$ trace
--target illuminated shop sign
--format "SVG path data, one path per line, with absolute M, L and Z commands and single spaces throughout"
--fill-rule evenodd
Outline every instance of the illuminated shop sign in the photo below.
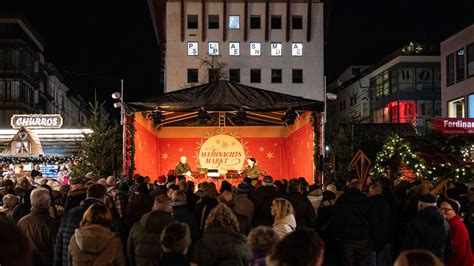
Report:
M 29 115 L 23 114 L 17 114 L 12 116 L 11 120 L 11 124 L 13 128 L 18 129 L 22 127 L 33 128 L 61 128 L 63 124 L 63 118 L 58 114 L 33 114 Z

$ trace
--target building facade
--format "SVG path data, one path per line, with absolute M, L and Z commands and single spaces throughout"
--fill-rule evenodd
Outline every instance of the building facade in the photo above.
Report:
M 441 79 L 442 117 L 459 118 L 474 118 L 474 24 L 470 26 L 441 42 L 441 66 L 442 72 Z
M 23 17 L 6 17 L 0 19 L 0 128 L 10 128 L 11 117 L 15 114 L 59 114 L 63 116 L 65 127 L 82 127 L 85 119 L 85 107 L 84 102 L 79 96 L 68 96 L 68 89 L 59 71 L 49 62 L 44 58 L 44 43 L 39 36 Z
M 441 115 L 440 76 L 440 65 L 439 48 L 435 46 L 422 45 L 410 43 L 410 44 L 389 55 L 376 64 L 364 69 L 361 73 L 333 88 L 332 92 L 337 94 L 337 100 L 328 102 L 328 120 L 329 128 L 337 128 L 339 123 L 345 121 L 379 123 L 411 123 L 416 124 L 420 127 L 424 127 L 426 119 Z
M 247 85 L 287 94 L 324 101 L 324 52 L 323 3 L 319 1 L 270 1 L 250 0 L 227 1 L 167 0 L 165 6 L 156 1 L 149 1 L 159 44 L 165 52 L 164 61 L 164 81 L 165 93 L 218 79 L 226 79 Z

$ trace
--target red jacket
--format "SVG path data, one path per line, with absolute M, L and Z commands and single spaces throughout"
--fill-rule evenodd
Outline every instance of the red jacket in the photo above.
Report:
M 471 245 L 468 232 L 465 226 L 460 217 L 457 215 L 448 221 L 450 225 L 453 251 L 453 253 L 446 261 L 446 266 L 472 266 L 474 261 L 472 256 L 471 249 Z

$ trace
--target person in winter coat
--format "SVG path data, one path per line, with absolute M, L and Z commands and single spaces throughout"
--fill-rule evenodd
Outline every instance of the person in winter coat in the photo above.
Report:
M 421 194 L 418 199 L 418 212 L 415 217 L 408 225 L 404 240 L 402 244 L 402 250 L 421 249 L 430 251 L 443 261 L 445 257 L 445 253 L 451 249 L 449 236 L 446 229 L 449 226 L 436 206 L 436 202 L 437 200 L 435 196 L 430 194 Z
M 280 238 L 276 232 L 270 227 L 266 226 L 259 226 L 251 230 L 248 236 L 247 243 L 252 252 L 252 256 L 251 261 L 249 265 L 252 266 L 266 266 L 266 258 L 269 254 L 275 245 L 279 242 Z
M 362 265 L 368 265 L 370 249 L 370 220 L 369 202 L 367 196 L 361 192 L 362 184 L 358 179 L 354 179 L 349 183 L 348 190 L 337 199 L 334 211 L 334 224 L 338 239 L 340 240 L 340 253 L 343 265 L 354 265 L 355 261 Z
M 204 231 L 203 230 L 205 226 L 205 222 L 211 210 L 219 204 L 217 198 L 216 200 L 217 195 L 217 191 L 215 187 L 209 184 L 202 186 L 203 192 L 203 197 L 196 203 L 195 212 L 197 216 L 199 228 L 200 231 Z
M 30 242 L 33 250 L 34 258 L 36 264 L 43 265 L 52 265 L 54 256 L 53 250 L 54 242 L 59 226 L 59 221 L 49 216 L 49 210 L 52 201 L 50 196 L 50 192 L 45 188 L 38 188 L 33 190 L 30 196 L 32 206 L 31 213 L 22 218 L 18 223 L 19 229 L 26 235 Z
M 251 254 L 246 242 L 247 240 L 245 236 L 239 233 L 239 227 L 237 219 L 230 208 L 223 204 L 218 204 L 210 213 L 206 221 L 204 233 L 202 239 L 197 242 L 192 254 L 191 259 L 192 265 L 249 265 Z
M 373 213 L 373 220 L 372 224 L 373 226 L 370 231 L 372 241 L 370 259 L 371 265 L 384 266 L 392 265 L 391 248 L 391 232 L 390 228 L 391 223 L 390 208 L 389 204 L 384 196 L 382 185 L 376 182 L 369 187 L 369 203 Z
M 471 250 L 471 244 L 468 232 L 466 228 L 459 215 L 457 214 L 460 210 L 460 203 L 454 200 L 447 199 L 441 203 L 440 209 L 444 218 L 448 221 L 451 230 L 452 248 L 453 254 L 446 258 L 445 265 L 448 266 L 472 266 L 474 262 Z
M 200 236 L 197 222 L 197 218 L 194 212 L 190 208 L 187 203 L 187 197 L 186 192 L 182 191 L 177 191 L 172 194 L 173 216 L 179 221 L 187 224 L 190 230 L 191 238 L 194 241 L 198 240 Z
M 93 204 L 104 204 L 106 197 L 106 189 L 103 185 L 97 184 L 90 185 L 87 190 L 87 198 L 81 202 L 79 206 L 71 209 L 64 214 L 61 220 L 61 224 L 56 237 L 54 253 L 54 265 L 56 266 L 68 264 L 68 249 L 71 237 L 74 233 L 76 228 L 78 228 L 85 212 Z M 117 222 L 112 213 L 112 228 L 115 233 L 121 233 L 120 225 Z
M 289 182 L 289 193 L 283 197 L 290 202 L 293 207 L 296 220 L 296 224 L 300 227 L 304 227 L 315 228 L 316 226 L 316 215 L 313 207 L 311 203 L 307 197 L 303 195 L 303 189 L 301 181 L 297 179 L 291 179 Z
M 261 185 L 254 191 L 250 195 L 250 199 L 254 204 L 254 209 L 259 211 L 254 212 L 254 216 L 252 222 L 253 226 L 255 227 L 260 225 L 271 226 L 274 220 L 271 214 L 271 208 L 273 200 L 277 197 L 277 193 L 276 188 L 273 183 L 273 180 L 271 176 L 265 176 Z
M 297 223 L 295 219 L 294 212 L 292 205 L 288 200 L 282 198 L 278 198 L 273 201 L 271 209 L 271 213 L 275 218 L 274 225 L 273 223 L 273 228 L 280 238 L 282 239 L 287 235 L 292 232 L 296 229 Z
M 126 263 L 120 238 L 115 235 L 110 229 L 112 221 L 112 215 L 108 208 L 102 204 L 92 204 L 86 211 L 80 224 L 80 228 L 76 229 L 71 238 L 68 251 L 68 257 L 69 265 L 126 265 Z
M 117 181 L 115 177 L 113 176 L 109 176 L 106 180 L 107 194 L 108 198 L 107 199 L 107 206 L 111 209 L 115 209 L 117 214 L 118 214 L 119 218 L 123 218 L 125 210 L 126 205 L 125 207 L 124 201 L 117 187 Z
M 161 245 L 163 252 L 160 258 L 159 266 L 186 266 L 191 265 L 186 255 L 188 249 L 191 243 L 191 239 L 188 225 L 184 223 L 177 222 L 173 222 L 166 226 L 163 231 L 161 235 Z
M 323 197 L 322 192 L 323 194 L 323 191 L 315 185 L 310 185 L 309 188 L 309 192 L 307 196 L 313 207 L 316 216 L 317 218 L 319 208 L 321 204 Z
M 79 206 L 82 201 L 86 198 L 87 194 L 87 190 L 84 186 L 83 179 L 81 178 L 73 178 L 69 180 L 70 188 L 70 189 L 65 199 L 64 212 L 65 212 L 75 207 Z
M 161 253 L 162 253 L 160 236 L 164 228 L 176 219 L 171 215 L 172 209 L 172 202 L 167 196 L 162 194 L 156 197 L 155 198 L 152 211 L 144 214 L 140 220 L 134 224 L 130 232 L 127 245 L 127 252 L 129 260 L 131 266 L 138 265 L 158 265 Z
M 148 187 L 146 183 L 142 182 L 137 184 L 136 189 L 131 198 L 125 212 L 124 220 L 124 224 L 127 231 L 128 232 L 134 224 L 136 222 L 140 220 L 143 215 L 151 210 L 153 205 L 153 198 L 149 194 Z

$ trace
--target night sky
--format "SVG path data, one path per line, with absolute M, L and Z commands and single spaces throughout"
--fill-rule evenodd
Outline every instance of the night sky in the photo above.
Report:
M 89 100 L 93 99 L 95 88 L 99 99 L 110 101 L 110 94 L 120 88 L 120 78 L 125 78 L 126 98 L 146 98 L 159 95 L 158 51 L 146 0 L 113 1 L 107 0 L 65 1 L 5 0 L 0 2 L 0 12 L 24 15 L 46 42 L 46 56 L 64 75 L 68 86 Z M 347 66 L 358 64 L 371 64 L 410 41 L 438 43 L 453 34 L 474 22 L 474 0 L 443 1 L 413 0 L 333 0 L 330 2 L 326 1 L 326 8 L 329 15 L 326 26 L 325 67 L 328 83 L 338 76 Z

